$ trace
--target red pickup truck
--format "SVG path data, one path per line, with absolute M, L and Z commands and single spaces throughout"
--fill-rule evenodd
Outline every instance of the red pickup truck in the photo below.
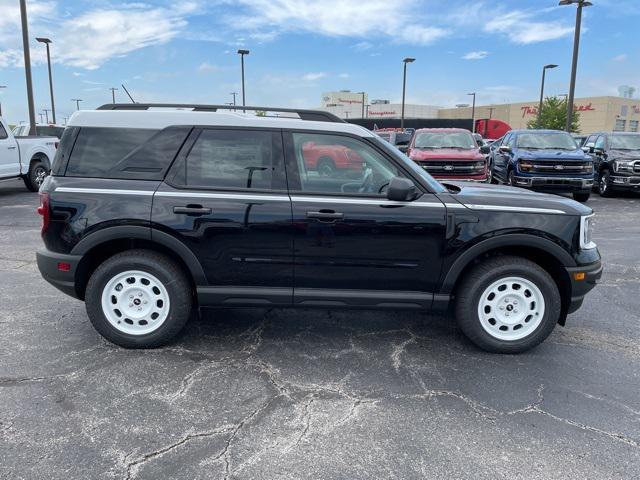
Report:
M 485 156 L 490 147 L 479 147 L 471 132 L 465 129 L 449 128 L 417 129 L 408 148 L 407 154 L 409 158 L 426 170 L 435 178 L 457 180 L 488 181 L 488 176 L 487 162 Z
M 364 160 L 359 154 L 345 146 L 341 145 L 319 144 L 310 141 L 303 144 L 302 149 L 306 168 L 310 171 L 317 171 L 319 175 L 332 176 L 337 170 L 346 173 L 354 171 L 362 171 Z

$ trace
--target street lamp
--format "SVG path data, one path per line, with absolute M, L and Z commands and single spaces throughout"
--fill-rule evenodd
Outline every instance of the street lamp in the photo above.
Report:
M 35 105 L 34 105 L 32 79 L 31 70 L 30 51 L 28 31 L 28 24 L 26 4 L 26 0 L 20 0 L 21 23 L 23 42 L 23 49 L 25 68 L 25 73 L 29 116 L 30 130 L 30 134 L 36 135 Z
M 473 97 L 472 108 L 472 133 L 475 133 L 475 127 L 476 129 L 475 122 L 475 114 L 476 96 L 476 92 L 466 94 Z
M 558 67 L 558 65 L 552 64 L 548 64 L 543 67 L 542 75 L 541 88 L 539 106 L 538 111 L 538 115 L 537 124 L 538 128 L 541 128 L 541 115 L 543 107 L 543 101 L 545 81 L 545 75 L 547 69 L 552 69 Z
M 566 131 L 570 133 L 573 117 L 573 111 L 575 88 L 580 37 L 582 11 L 583 7 L 588 7 L 593 5 L 592 2 L 585 0 L 561 0 L 559 3 L 560 6 L 575 4 L 577 5 L 576 18 L 576 22 L 574 34 L 574 41 L 572 67 L 569 94 L 567 104 L 567 112 Z
M 236 104 L 236 98 L 237 92 L 230 92 L 230 96 L 231 94 L 233 98 L 233 100 L 232 104 L 235 108 Z M 234 108 L 234 112 L 236 111 Z
M 81 101 L 84 101 L 81 99 L 70 99 L 75 102 L 76 102 L 76 109 L 79 110 L 79 105 Z
M 406 85 L 406 80 L 407 64 L 415 62 L 415 58 L 406 57 L 408 58 L 403 59 L 404 66 L 403 69 L 403 86 L 402 97 L 401 120 L 401 129 L 405 128 L 404 127 L 405 101 Z
M 358 92 L 362 97 L 362 102 L 361 100 L 362 106 L 362 108 L 361 115 L 364 120 L 365 116 L 365 94 L 367 94 L 363 91 L 364 92 Z
M 36 40 L 41 43 L 44 43 L 46 46 L 47 59 L 50 91 L 52 116 L 53 124 L 56 124 L 56 120 L 55 107 L 53 87 L 52 78 L 52 73 L 50 53 L 50 45 L 52 42 L 49 38 L 37 37 Z
M 0 89 L 4 89 L 7 88 L 6 85 L 0 85 Z M 0 116 L 2 116 L 2 110 L 1 101 L 0 104 Z
M 115 91 L 119 90 L 118 89 L 114 87 L 112 87 L 108 90 L 111 90 L 112 96 L 112 103 L 115 104 Z
M 52 110 L 48 109 L 44 109 L 43 107 L 43 111 L 45 115 L 46 121 L 47 126 L 49 123 L 49 117 L 48 113 Z
M 240 49 L 236 52 L 241 56 L 241 68 L 242 90 L 242 104 L 244 108 L 246 106 L 245 97 L 245 87 L 244 66 L 244 56 L 249 54 L 250 50 Z M 246 111 L 243 107 L 243 112 L 247 112 Z

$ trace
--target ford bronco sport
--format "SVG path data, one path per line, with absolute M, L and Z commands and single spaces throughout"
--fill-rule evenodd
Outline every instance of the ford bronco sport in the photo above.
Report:
M 522 352 L 540 343 L 581 304 L 602 273 L 600 254 L 591 239 L 593 210 L 567 198 L 486 184 L 440 183 L 396 149 L 366 129 L 346 123 L 326 112 L 294 110 L 299 118 L 260 116 L 224 111 L 225 106 L 186 105 L 110 104 L 97 110 L 75 112 L 64 133 L 51 173 L 40 190 L 43 248 L 37 254 L 38 267 L 45 279 L 62 291 L 85 302 L 89 320 L 105 338 L 124 347 L 155 347 L 169 342 L 180 332 L 195 307 L 296 307 L 443 310 L 454 307 L 460 329 L 478 346 L 492 352 Z M 322 174 L 308 168 L 304 152 L 309 143 L 354 151 L 364 162 L 357 176 Z M 293 110 L 246 107 L 271 112 Z

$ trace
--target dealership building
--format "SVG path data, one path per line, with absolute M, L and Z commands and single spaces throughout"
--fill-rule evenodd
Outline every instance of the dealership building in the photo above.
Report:
M 609 96 L 578 98 L 574 101 L 575 109 L 580 113 L 580 131 L 584 134 L 599 131 L 615 131 L 638 132 L 640 119 L 640 99 Z M 475 107 L 475 119 L 495 118 L 506 122 L 514 129 L 527 128 L 527 124 L 537 117 L 539 101 L 520 103 L 483 105 Z M 439 109 L 439 118 L 446 119 L 472 118 L 472 107 L 466 107 Z
M 369 118 L 400 118 L 402 110 L 402 103 L 392 103 L 388 100 L 376 99 L 370 101 L 367 92 L 353 92 L 349 90 L 342 90 L 333 92 L 326 92 L 322 94 L 322 101 L 320 109 L 330 112 L 344 119 Z M 440 107 L 431 105 L 410 104 L 406 102 L 405 107 L 405 118 L 412 118 L 429 119 L 438 118 L 438 111 Z M 364 116 L 363 113 L 363 101 L 364 103 Z

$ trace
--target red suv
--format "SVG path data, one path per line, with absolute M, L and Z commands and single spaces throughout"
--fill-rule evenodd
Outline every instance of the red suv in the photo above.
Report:
M 487 163 L 485 155 L 489 150 L 488 146 L 479 147 L 471 132 L 465 129 L 449 128 L 440 128 L 438 129 L 419 129 L 414 134 L 407 153 L 410 158 L 436 178 L 479 181 L 488 181 Z
M 342 145 L 322 144 L 318 144 L 314 142 L 305 142 L 302 147 L 304 161 L 307 170 L 313 171 L 317 171 L 319 175 L 330 176 L 334 175 L 338 171 L 345 173 L 356 171 L 362 171 L 363 165 L 363 159 L 359 154 L 348 148 Z

